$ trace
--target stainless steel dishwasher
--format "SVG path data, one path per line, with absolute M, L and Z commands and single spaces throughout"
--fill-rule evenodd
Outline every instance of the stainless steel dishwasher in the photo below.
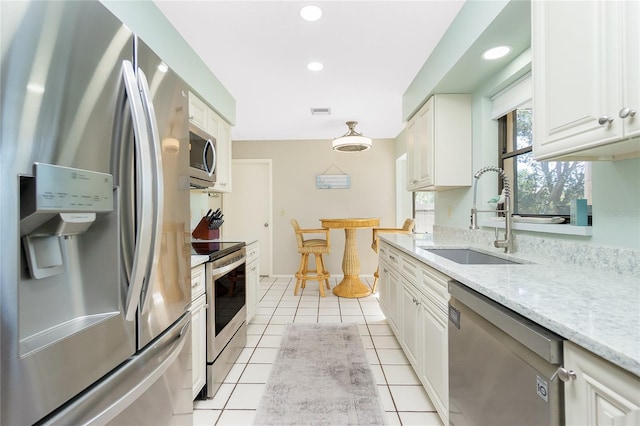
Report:
M 449 420 L 451 425 L 461 426 L 484 425 L 490 426 L 563 425 L 563 387 L 560 380 L 555 377 L 562 361 L 562 343 L 564 339 L 458 282 L 450 281 L 449 324 L 448 328 L 449 348 Z

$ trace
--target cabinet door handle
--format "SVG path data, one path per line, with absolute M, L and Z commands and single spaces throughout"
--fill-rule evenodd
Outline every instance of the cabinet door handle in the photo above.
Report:
M 621 109 L 619 113 L 619 117 L 623 119 L 629 117 L 634 117 L 636 113 L 636 111 L 631 109 L 627 107 L 625 107 Z
M 559 367 L 549 380 L 552 381 L 557 377 L 563 382 L 565 383 L 577 379 L 577 374 L 572 370 L 568 370 L 562 367 Z
M 599 117 L 598 122 L 598 124 L 603 125 L 609 124 L 613 122 L 614 119 L 605 115 L 606 116 L 603 116 Z

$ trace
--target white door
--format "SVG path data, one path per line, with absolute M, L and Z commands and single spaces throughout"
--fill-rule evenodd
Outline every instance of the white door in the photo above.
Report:
M 233 192 L 223 194 L 224 230 L 224 238 L 236 238 L 249 241 L 257 239 L 259 242 L 260 260 L 260 274 L 269 276 L 272 272 L 272 182 L 272 163 L 270 159 L 258 159 L 254 160 L 242 159 L 233 159 L 232 164 L 232 172 Z

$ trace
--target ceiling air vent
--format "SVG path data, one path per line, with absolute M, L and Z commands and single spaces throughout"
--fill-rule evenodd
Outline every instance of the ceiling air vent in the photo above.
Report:
M 311 108 L 311 115 L 331 115 L 331 109 L 329 108 Z

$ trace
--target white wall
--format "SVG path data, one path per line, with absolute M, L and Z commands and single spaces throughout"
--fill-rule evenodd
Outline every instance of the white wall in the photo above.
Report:
M 331 150 L 331 141 L 322 140 L 284 141 L 232 141 L 232 155 L 234 159 L 271 159 L 273 167 L 273 275 L 293 275 L 298 268 L 300 257 L 296 250 L 296 243 L 290 219 L 295 217 L 302 228 L 320 228 L 319 218 L 350 217 L 379 217 L 381 226 L 395 227 L 395 141 L 390 139 L 373 140 L 373 148 L 368 151 L 359 153 L 339 153 Z M 362 275 L 372 275 L 377 266 L 377 256 L 371 249 L 372 232 L 369 228 L 357 231 L 358 249 Z M 331 230 L 331 254 L 324 260 L 332 275 L 342 275 L 341 263 L 344 246 L 344 230 Z M 351 177 L 350 189 L 316 189 L 316 176 L 322 174 L 341 174 L 340 170 Z

